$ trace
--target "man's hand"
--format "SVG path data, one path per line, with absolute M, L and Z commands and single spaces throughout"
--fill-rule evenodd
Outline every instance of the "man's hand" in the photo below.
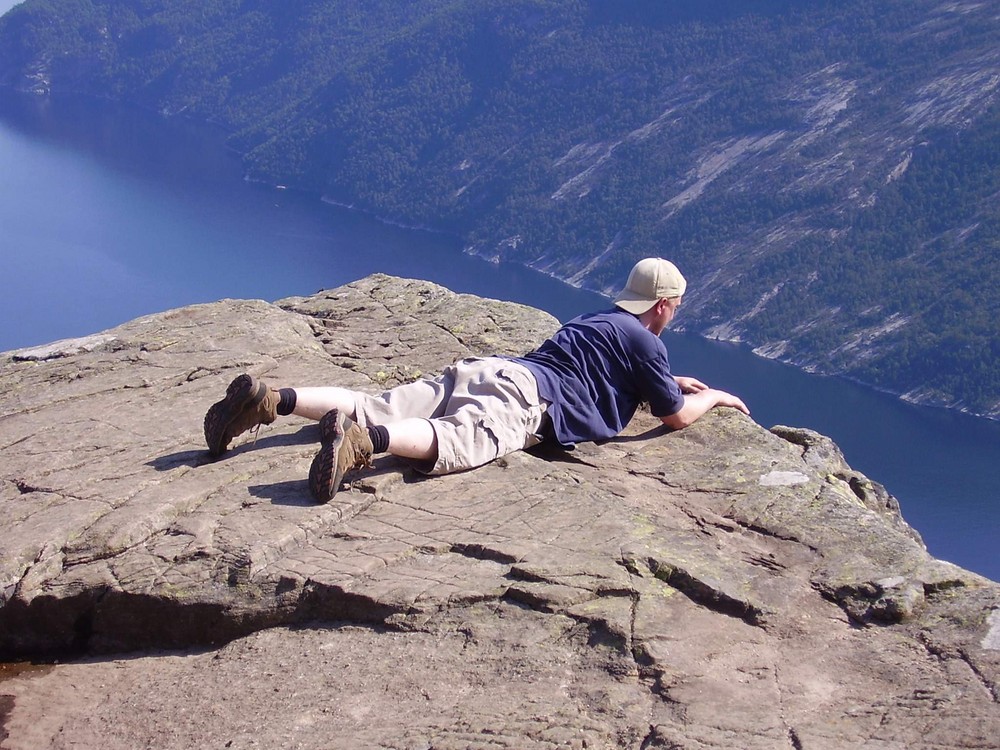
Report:
M 672 415 L 661 417 L 662 422 L 673 429 L 681 429 L 691 424 L 712 408 L 719 406 L 723 406 L 735 408 L 749 416 L 749 410 L 742 400 L 730 393 L 706 387 L 698 381 L 692 381 L 703 387 L 685 396 L 684 404 L 679 411 Z M 684 379 L 690 387 L 692 379 Z M 677 378 L 679 385 L 684 388 L 681 379 Z
M 747 415 L 750 413 L 748 408 L 741 399 L 729 393 L 712 389 L 701 381 L 693 377 L 675 376 L 675 380 L 678 384 L 684 394 L 695 394 L 710 391 L 715 395 L 715 400 L 713 406 L 727 406 L 735 408 Z
M 677 382 L 683 393 L 696 393 L 701 391 L 708 390 L 708 386 L 696 378 L 681 376 L 675 376 L 675 381 Z
M 735 408 L 749 416 L 750 412 L 748 408 L 740 398 L 730 393 L 719 391 L 719 397 L 716 406 L 726 406 Z

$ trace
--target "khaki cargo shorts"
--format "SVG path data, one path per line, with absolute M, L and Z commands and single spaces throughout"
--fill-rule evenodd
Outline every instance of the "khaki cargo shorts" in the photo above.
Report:
M 522 365 L 502 358 L 467 358 L 449 367 L 437 378 L 420 380 L 394 388 L 377 396 L 357 394 L 356 419 L 362 427 L 388 424 L 402 419 L 415 417 L 429 420 L 437 437 L 438 457 L 433 465 L 417 465 L 418 470 L 430 474 L 444 474 L 483 465 L 499 457 L 541 442 L 548 419 L 546 412 L 547 403 L 539 398 L 537 384 L 531 372 Z

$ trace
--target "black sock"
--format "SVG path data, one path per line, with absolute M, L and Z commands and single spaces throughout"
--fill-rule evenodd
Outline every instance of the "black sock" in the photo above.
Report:
M 389 433 L 386 427 L 381 425 L 367 427 L 368 433 L 372 442 L 374 454 L 384 453 L 388 450 L 389 444 Z
M 290 415 L 294 410 L 296 404 L 297 398 L 295 390 L 291 388 L 283 388 L 278 390 L 280 399 L 276 409 L 278 415 L 285 416 Z

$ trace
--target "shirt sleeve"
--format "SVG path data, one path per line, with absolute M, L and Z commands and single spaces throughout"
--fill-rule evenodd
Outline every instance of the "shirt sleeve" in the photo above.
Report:
M 677 382 L 671 373 L 666 347 L 660 339 L 656 338 L 656 345 L 650 356 L 638 363 L 637 370 L 642 395 L 649 403 L 652 414 L 657 417 L 669 416 L 678 412 L 684 405 L 684 396 Z

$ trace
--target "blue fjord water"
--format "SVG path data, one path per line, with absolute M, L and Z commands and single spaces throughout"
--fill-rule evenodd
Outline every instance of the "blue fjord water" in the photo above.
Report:
M 239 160 L 224 149 L 221 135 L 207 128 L 118 106 L 81 99 L 31 97 L 0 89 L 0 255 L 6 268 L 4 294 L 0 296 L 0 351 L 92 333 L 147 313 L 226 297 L 276 299 L 336 286 L 377 271 L 430 280 L 458 291 L 523 302 L 545 309 L 562 319 L 609 304 L 607 300 L 517 266 L 489 264 L 462 254 L 459 241 L 444 235 L 389 226 L 364 215 L 323 204 L 315 197 L 243 181 Z M 834 438 L 852 466 L 885 485 L 900 500 L 905 518 L 920 531 L 933 554 L 1000 581 L 1000 557 L 995 550 L 1000 523 L 1000 424 L 941 410 L 914 406 L 840 379 L 815 376 L 752 355 L 743 347 L 667 333 L 674 369 L 742 395 L 759 423 L 809 427 Z

